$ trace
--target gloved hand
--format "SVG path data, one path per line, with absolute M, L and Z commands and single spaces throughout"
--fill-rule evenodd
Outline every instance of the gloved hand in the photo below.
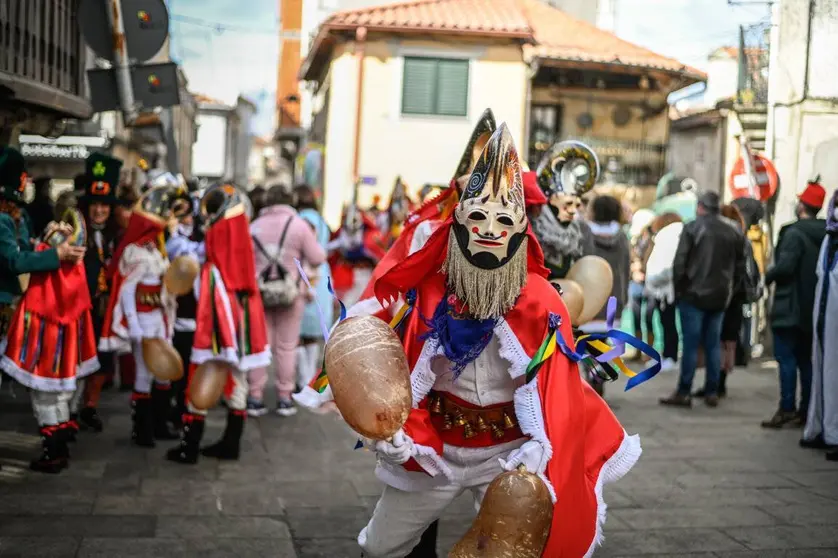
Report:
M 521 463 L 525 466 L 528 472 L 541 475 L 545 472 L 550 456 L 546 454 L 545 450 L 541 443 L 533 440 L 526 442 L 519 448 L 510 452 L 506 459 L 499 459 L 502 468 L 507 471 L 515 470 Z
M 414 445 L 413 440 L 400 429 L 394 435 L 390 441 L 377 441 L 374 446 L 374 450 L 382 460 L 393 465 L 401 465 L 408 461 L 413 455 L 414 451 Z

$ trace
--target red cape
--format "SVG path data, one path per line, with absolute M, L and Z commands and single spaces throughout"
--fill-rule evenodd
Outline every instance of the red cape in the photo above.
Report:
M 605 403 L 581 377 L 577 365 L 558 350 L 544 364 L 536 379 L 541 397 L 546 432 L 554 451 L 545 473 L 557 495 L 550 535 L 543 556 L 551 558 L 578 558 L 586 555 L 600 539 L 605 507 L 601 494 L 602 483 L 616 480 L 628 471 L 639 456 L 639 445 L 634 438 L 627 438 L 623 428 Z M 424 248 L 390 271 L 374 287 L 379 300 L 416 288 L 415 310 L 408 315 L 403 334 L 403 342 L 411 370 L 416 365 L 424 344 L 420 337 L 428 330 L 422 316 L 431 316 L 446 292 L 444 275 L 438 271 L 446 255 L 450 219 L 433 234 Z M 564 339 L 573 347 L 572 329 L 568 312 L 556 290 L 547 280 L 540 248 L 529 230 L 529 277 L 514 308 L 503 317 L 529 359 L 534 356 L 547 336 L 551 312 L 561 318 L 560 332 Z M 404 429 L 418 444 L 442 452 L 442 440 L 431 424 L 429 414 L 423 404 L 412 410 Z M 417 470 L 415 461 L 411 460 L 404 466 L 409 470 Z

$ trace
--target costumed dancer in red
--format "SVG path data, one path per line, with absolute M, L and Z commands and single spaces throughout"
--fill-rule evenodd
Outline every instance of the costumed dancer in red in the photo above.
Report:
M 641 452 L 638 438 L 627 434 L 604 402 L 581 378 L 576 364 L 561 351 L 544 351 L 561 338 L 572 351 L 572 331 L 567 311 L 556 289 L 548 282 L 542 252 L 527 219 L 519 159 L 507 127 L 503 124 L 491 137 L 471 173 L 453 216 L 440 225 L 422 248 L 379 279 L 374 288 L 380 317 L 389 320 L 396 299 L 403 296 L 412 309 L 399 327 L 409 363 L 414 406 L 403 429 L 389 442 L 368 443 L 380 457 L 376 475 L 387 485 L 359 541 L 367 557 L 400 558 L 410 553 L 425 529 L 462 493 L 469 490 L 479 502 L 495 476 L 522 464 L 542 478 L 554 499 L 554 512 L 550 535 L 543 556 L 554 558 L 590 557 L 602 537 L 605 508 L 601 487 L 620 478 L 634 465 Z M 371 303 L 363 300 L 349 315 L 368 313 Z
M 329 261 L 332 277 L 332 285 L 336 293 L 347 304 L 352 304 L 357 301 L 368 284 L 374 267 L 384 256 L 388 247 L 386 235 L 379 230 L 374 220 L 357 206 L 357 193 L 358 187 L 356 183 L 351 203 L 345 209 L 341 227 L 334 233 L 332 241 L 327 245 L 327 250 L 330 254 Z
M 83 391 L 84 383 L 79 380 L 99 370 L 95 336 L 90 314 L 91 303 L 84 264 L 65 255 L 67 246 L 74 246 L 79 257 L 83 256 L 87 239 L 84 218 L 75 208 L 67 208 L 63 217 L 69 224 L 51 223 L 47 228 L 44 241 L 37 245 L 34 253 L 62 262 L 57 270 L 32 273 L 26 292 L 20 300 L 10 323 L 6 338 L 0 344 L 0 368 L 29 389 L 34 413 L 39 425 L 42 442 L 42 455 L 30 463 L 31 470 L 48 473 L 58 473 L 68 466 L 69 452 L 67 444 L 75 434 L 70 419 L 70 403 L 77 391 Z
M 233 461 L 239 458 L 241 437 L 244 429 L 248 388 L 247 371 L 268 366 L 271 358 L 263 305 L 256 279 L 255 261 L 247 211 L 246 197 L 230 184 L 209 189 L 201 201 L 201 211 L 205 224 L 205 260 L 201 269 L 194 341 L 191 354 L 190 386 L 187 390 L 187 412 L 184 417 L 180 445 L 168 451 L 167 458 L 178 463 L 193 464 L 197 462 L 206 411 L 196 409 L 189 400 L 194 368 L 213 360 L 229 369 L 224 393 L 228 409 L 227 425 L 220 441 L 199 451 L 203 456 Z
M 152 399 L 153 384 L 160 383 L 168 386 L 169 382 L 156 380 L 147 367 L 143 356 L 142 343 L 143 339 L 162 339 L 171 343 L 175 319 L 176 299 L 165 287 L 162 280 L 169 264 L 165 247 L 165 232 L 174 218 L 173 209 L 186 194 L 185 190 L 170 186 L 158 186 L 147 190 L 140 198 L 131 215 L 128 227 L 114 252 L 109 272 L 112 284 L 110 297 L 98 349 L 103 352 L 111 351 L 119 353 L 131 351 L 134 357 L 136 373 L 132 396 L 132 442 L 140 447 L 155 447 L 155 439 L 174 439 L 178 436 L 169 430 L 166 422 L 169 412 L 168 400 L 160 396 L 155 397 L 157 404 Z
M 388 248 L 394 244 L 403 231 L 407 219 L 410 213 L 412 204 L 407 192 L 407 187 L 400 177 L 397 177 L 391 194 L 390 201 L 387 211 L 383 213 L 382 225 L 380 227 L 386 236 Z

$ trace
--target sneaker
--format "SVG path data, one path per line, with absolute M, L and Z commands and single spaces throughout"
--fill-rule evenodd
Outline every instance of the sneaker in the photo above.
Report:
M 276 413 L 281 416 L 285 417 L 289 417 L 294 415 L 297 413 L 297 409 L 295 405 L 292 400 L 280 399 L 277 405 Z
M 661 364 L 661 372 L 669 372 L 678 369 L 678 363 L 674 359 L 670 358 L 665 358 Z
M 784 411 L 780 409 L 768 420 L 762 422 L 761 425 L 763 428 L 780 429 L 789 424 L 793 423 L 797 418 L 797 413 L 794 411 Z
M 249 416 L 254 417 L 258 417 L 263 416 L 268 413 L 268 410 L 263 403 L 258 401 L 248 400 L 247 405 L 246 411 Z

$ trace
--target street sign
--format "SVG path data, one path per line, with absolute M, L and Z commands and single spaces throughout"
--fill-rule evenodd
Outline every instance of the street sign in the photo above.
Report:
M 85 41 L 99 57 L 114 62 L 114 37 L 109 20 L 107 10 L 111 9 L 111 2 L 120 1 L 124 19 L 125 43 L 129 58 L 136 62 L 144 62 L 154 57 L 160 50 L 168 36 L 169 16 L 164 0 L 81 0 L 78 15 L 79 26 Z
M 361 176 L 360 179 L 361 184 L 368 186 L 375 186 L 377 183 L 377 178 L 373 176 Z
M 752 156 L 753 162 L 753 172 L 760 201 L 767 201 L 773 196 L 777 189 L 778 185 L 778 174 L 772 162 L 764 156 L 755 154 Z M 746 172 L 745 160 L 741 157 L 735 162 L 729 178 L 729 187 L 734 199 L 750 197 L 749 178 Z
M 172 63 L 135 66 L 131 68 L 132 83 L 134 99 L 140 106 L 140 111 L 147 111 L 159 107 L 168 107 L 178 105 L 180 101 L 177 68 L 177 64 Z M 116 110 L 120 109 L 116 75 L 116 71 L 112 69 L 94 69 L 88 71 L 88 76 L 91 95 L 91 102 L 94 112 L 100 112 Z

